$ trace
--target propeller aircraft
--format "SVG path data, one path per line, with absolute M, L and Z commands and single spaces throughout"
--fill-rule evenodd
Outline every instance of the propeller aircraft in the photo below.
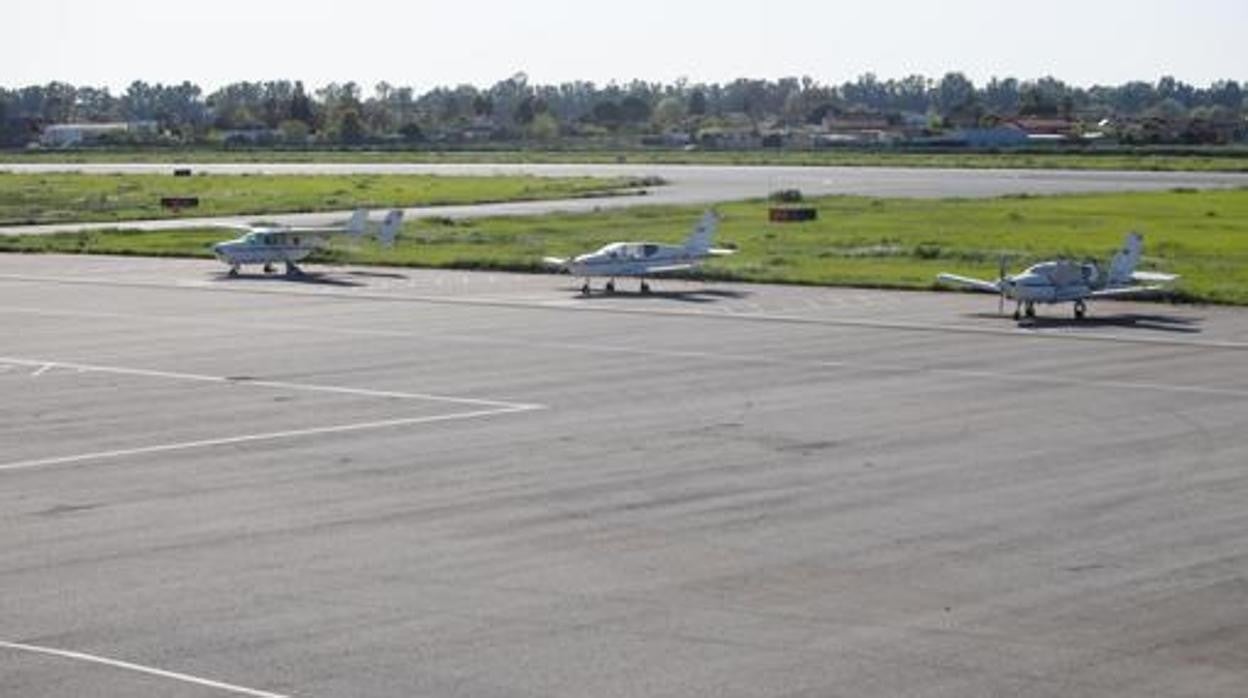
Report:
M 212 250 L 218 259 L 229 266 L 229 276 L 236 277 L 244 264 L 261 264 L 266 274 L 274 272 L 276 263 L 284 263 L 286 276 L 298 276 L 303 273 L 296 263 L 316 251 L 325 247 L 330 236 L 345 233 L 357 238 L 364 234 L 368 225 L 367 212 L 358 208 L 344 227 L 236 226 L 228 226 L 240 232 L 240 237 L 214 244 Z M 401 224 L 404 211 L 396 209 L 388 212 L 378 231 L 378 237 L 385 246 L 392 245 Z
M 613 242 L 593 252 L 567 258 L 547 257 L 543 260 L 547 265 L 583 278 L 582 295 L 589 296 L 591 277 L 606 277 L 605 293 L 615 293 L 615 279 L 619 277 L 635 277 L 640 279 L 640 291 L 644 294 L 651 292 L 647 277 L 660 274 L 693 269 L 709 258 L 733 254 L 736 250 L 713 248 L 711 245 L 719 220 L 714 211 L 707 211 L 682 246 L 647 242 Z
M 945 273 L 937 275 L 937 281 L 999 296 L 999 313 L 1003 313 L 1006 299 L 1016 301 L 1013 319 L 1036 317 L 1035 304 L 1072 302 L 1075 319 L 1083 318 L 1087 310 L 1086 300 L 1092 299 L 1134 296 L 1164 290 L 1164 285 L 1177 279 L 1178 275 L 1136 271 L 1142 252 L 1142 236 L 1133 232 L 1127 235 L 1123 248 L 1116 252 L 1104 268 L 1095 261 L 1080 262 L 1064 259 L 1040 262 L 1015 275 L 1007 275 L 1004 256 L 1001 261 L 998 279 L 991 281 Z

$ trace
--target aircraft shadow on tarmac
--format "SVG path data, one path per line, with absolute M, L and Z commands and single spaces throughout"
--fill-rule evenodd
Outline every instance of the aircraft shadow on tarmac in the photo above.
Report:
M 725 289 L 701 289 L 673 290 L 653 289 L 648 293 L 644 293 L 634 290 L 618 290 L 610 294 L 596 288 L 589 296 L 581 295 L 579 287 L 568 289 L 575 293 L 578 298 L 588 301 L 621 300 L 631 301 L 646 300 L 666 300 L 689 303 L 712 303 L 724 300 L 740 299 L 749 296 L 748 292 Z
M 1186 334 L 1197 334 L 1203 331 L 1198 325 L 1204 319 L 1160 314 L 1123 313 L 1114 315 L 1098 316 L 1088 316 L 1081 319 L 1076 318 L 1038 315 L 1034 318 L 1025 319 L 1018 322 L 1019 328 L 1034 329 L 1077 328 L 1100 329 L 1114 328 L 1121 329 L 1136 329 Z M 974 313 L 972 317 L 998 319 L 1003 316 L 993 313 Z
M 214 276 L 217 281 L 243 284 L 253 282 L 273 282 L 344 287 L 361 287 L 367 285 L 362 282 L 341 278 L 337 275 L 315 272 L 305 272 L 299 275 L 289 276 L 282 274 L 240 274 L 236 276 L 231 276 L 227 273 L 221 273 Z
M 410 278 L 408 275 L 400 273 L 356 270 L 350 270 L 352 271 L 340 272 L 346 275 L 358 277 L 371 278 L 396 279 L 406 279 Z

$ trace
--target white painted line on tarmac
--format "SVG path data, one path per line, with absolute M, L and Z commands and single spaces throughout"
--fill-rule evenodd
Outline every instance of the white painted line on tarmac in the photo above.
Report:
M 446 402 L 506 409 L 531 408 L 537 406 L 511 402 L 431 394 L 391 391 L 277 381 L 257 380 L 224 376 L 215 376 L 178 372 L 120 367 L 12 357 L 0 357 L 0 363 L 17 366 L 38 367 L 32 376 L 36 376 L 56 367 L 71 369 L 80 372 L 92 372 L 222 384 L 243 385 L 267 388 L 350 395 L 366 397 Z
M 250 696 L 254 698 L 290 698 L 284 694 L 250 688 L 182 673 L 86 653 L 15 642 L 0 641 L 0 649 L 6 649 L 49 656 L 101 665 L 132 672 L 140 673 L 188 684 L 192 684 L 238 695 Z
M 1140 391 L 1248 398 L 1248 390 L 1240 388 L 1097 379 L 1051 374 L 1030 374 L 1023 372 L 1001 372 L 900 364 L 882 364 L 870 362 L 809 359 L 789 359 L 757 354 L 738 354 L 692 350 L 671 350 L 588 343 L 557 342 L 389 329 L 339 328 L 317 325 L 263 322 L 262 326 L 268 329 L 345 335 L 419 339 L 427 341 L 456 342 L 469 344 L 547 348 L 553 351 L 570 351 L 721 362 L 779 366 L 813 369 L 841 369 L 898 373 L 921 373 L 1009 383 L 1048 385 L 1074 385 Z M 65 315 L 120 317 L 149 320 L 158 319 L 154 317 L 111 313 L 82 313 L 71 311 Z M 183 322 L 181 318 L 158 318 L 168 322 Z M 238 327 L 240 322 L 219 323 L 231 327 Z M 193 324 L 202 325 L 212 321 L 197 319 Z M 1237 349 L 1248 345 L 1238 344 L 1231 347 L 1213 347 Z M 0 364 L 7 360 L 0 356 Z M 258 386 L 264 382 L 254 381 Z
M 536 405 L 514 405 L 514 406 L 418 417 L 402 418 L 242 435 L 189 441 L 37 459 L 0 464 L 0 472 L 6 472 L 80 463 L 88 461 L 109 460 L 120 458 L 258 442 L 280 440 L 329 434 L 345 433 L 477 418 L 542 409 Z
M 45 363 L 30 374 L 31 377 L 38 377 L 42 375 L 53 367 L 53 364 L 49 363 Z

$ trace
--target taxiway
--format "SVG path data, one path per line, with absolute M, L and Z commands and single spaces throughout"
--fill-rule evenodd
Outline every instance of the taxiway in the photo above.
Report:
M 976 696 L 1240 696 L 1248 680 L 1248 440 L 1248 314 L 1236 309 L 1101 302 L 1081 324 L 1056 311 L 1029 329 L 995 316 L 995 300 L 981 296 L 667 282 L 653 295 L 579 298 L 569 277 L 339 267 L 301 284 L 259 277 L 228 280 L 211 261 L 0 255 L 0 590 L 0 695 L 502 696 Z

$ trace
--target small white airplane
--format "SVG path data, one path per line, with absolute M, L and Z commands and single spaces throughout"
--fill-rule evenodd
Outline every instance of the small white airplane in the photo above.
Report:
M 1006 275 L 1003 256 L 998 281 L 990 281 L 944 273 L 938 274 L 938 281 L 999 295 L 999 312 L 1003 312 L 1006 298 L 1014 300 L 1017 304 L 1012 318 L 1035 317 L 1035 304 L 1073 302 L 1074 317 L 1083 318 L 1086 313 L 1086 299 L 1125 297 L 1163 290 L 1165 284 L 1176 280 L 1178 275 L 1136 271 L 1142 252 L 1142 236 L 1133 232 L 1127 235 L 1123 248 L 1114 255 L 1103 270 L 1096 261 L 1080 262 L 1062 259 L 1038 263 L 1015 275 Z
M 363 236 L 367 227 L 367 212 L 363 209 L 357 209 L 345 227 L 231 226 L 226 226 L 243 233 L 239 237 L 214 244 L 212 249 L 216 257 L 230 267 L 229 276 L 236 277 L 244 264 L 262 264 L 265 274 L 275 272 L 275 263 L 284 263 L 286 276 L 298 276 L 303 273 L 296 263 L 316 251 L 325 247 L 331 235 L 346 233 L 354 237 Z M 378 231 L 378 237 L 385 246 L 392 245 L 401 224 L 404 211 L 396 209 L 388 212 Z
M 674 245 L 645 242 L 613 242 L 593 252 L 569 258 L 545 257 L 543 263 L 586 279 L 580 290 L 583 295 L 590 295 L 590 277 L 608 277 L 604 290 L 608 293 L 615 293 L 615 278 L 620 277 L 639 277 L 641 294 L 650 293 L 650 287 L 645 279 L 649 276 L 695 268 L 708 258 L 733 254 L 736 250 L 713 248 L 711 242 L 718 224 L 718 216 L 712 211 L 707 211 L 683 245 Z

